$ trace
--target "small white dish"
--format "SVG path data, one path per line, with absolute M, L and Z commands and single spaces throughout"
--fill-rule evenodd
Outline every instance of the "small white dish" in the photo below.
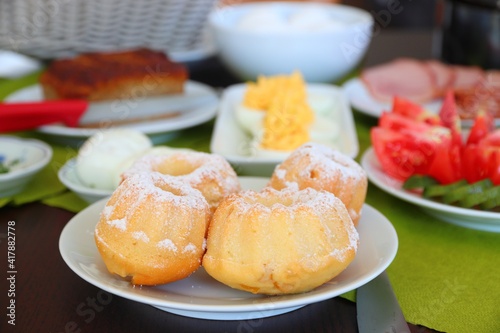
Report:
M 86 186 L 79 178 L 76 171 L 76 158 L 72 158 L 65 163 L 58 171 L 58 178 L 62 183 L 79 197 L 88 203 L 93 203 L 107 197 L 111 196 L 113 191 L 103 189 L 93 188 Z
M 50 162 L 52 157 L 52 150 L 50 146 L 41 141 L 33 139 L 26 139 L 10 136 L 0 136 L 0 162 L 3 166 L 8 168 L 7 172 L 0 173 L 0 197 L 6 197 L 15 195 L 23 191 L 36 174 Z
M 247 320 L 267 317 L 289 312 L 309 304 L 332 298 L 357 288 L 371 281 L 389 266 L 397 253 L 398 239 L 394 227 L 383 215 L 369 205 L 365 205 L 357 228 L 360 235 L 360 245 L 355 259 L 345 271 L 327 283 L 307 293 L 272 297 L 263 295 L 258 295 L 233 289 L 218 282 L 212 278 L 201 268 L 189 277 L 172 283 L 153 287 L 135 287 L 125 280 L 108 272 L 97 250 L 94 239 L 94 229 L 107 200 L 102 200 L 86 208 L 69 221 L 61 233 L 59 244 L 60 253 L 65 262 L 75 273 L 88 282 L 112 294 L 138 302 L 151 305 L 164 311 L 188 317 L 217 320 Z M 258 190 L 266 185 L 269 179 L 253 177 L 240 177 L 242 188 Z
M 223 92 L 219 109 L 214 128 L 210 146 L 211 152 L 224 156 L 233 166 L 239 174 L 258 176 L 270 176 L 276 165 L 281 163 L 290 153 L 256 153 L 253 139 L 238 123 L 236 116 L 236 107 L 241 104 L 246 88 L 246 84 L 237 84 L 229 87 Z M 359 145 L 353 118 L 352 112 L 341 88 L 333 85 L 319 84 L 307 84 L 307 92 L 310 98 L 314 98 L 315 95 L 330 96 L 335 99 L 335 107 L 329 110 L 326 116 L 338 119 L 335 127 L 341 131 L 334 141 L 325 143 L 353 158 L 357 156 L 359 149 Z
M 382 170 L 374 151 L 373 148 L 369 148 L 364 153 L 361 160 L 361 164 L 366 171 L 368 177 L 371 182 L 385 191 L 394 196 L 411 203 L 419 206 L 431 215 L 443 221 L 453 224 L 468 228 L 491 232 L 500 232 L 500 213 L 494 212 L 463 208 L 445 204 L 423 198 L 421 195 L 402 189 L 402 182 L 391 177 Z
M 164 141 L 166 137 L 171 137 L 173 132 L 198 125 L 208 121 L 215 117 L 219 102 L 219 98 L 215 90 L 211 87 L 202 83 L 192 81 L 188 81 L 185 86 L 185 96 L 198 98 L 207 97 L 207 102 L 192 109 L 184 110 L 177 116 L 169 118 L 127 124 L 119 127 L 135 129 L 149 136 L 154 144 Z M 74 146 L 78 146 L 89 137 L 101 131 L 101 128 L 89 128 L 69 127 L 59 124 L 41 126 L 38 131 L 48 136 L 55 141 L 62 144 Z M 43 100 L 43 93 L 41 87 L 37 84 L 16 91 L 5 98 L 6 102 L 40 101 Z M 132 107 L 137 107 L 137 102 L 119 101 L 109 103 L 110 107 L 115 108 L 121 112 L 130 112 Z

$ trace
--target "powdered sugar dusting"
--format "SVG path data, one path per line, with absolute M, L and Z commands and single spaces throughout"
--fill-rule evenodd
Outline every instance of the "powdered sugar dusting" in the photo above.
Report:
M 106 205 L 103 210 L 102 212 L 103 216 L 107 219 L 109 219 L 111 215 L 114 210 L 114 205 Z
M 198 190 L 194 189 L 188 184 L 182 182 L 174 177 L 157 173 L 150 173 L 143 172 L 134 174 L 127 178 L 123 184 L 130 184 L 130 191 L 134 192 L 136 196 L 138 196 L 134 202 L 139 202 L 143 199 L 151 195 L 158 201 L 167 201 L 177 206 L 196 208 L 202 207 L 207 205 L 206 201 Z
M 324 190 L 319 191 L 312 188 L 308 188 L 301 190 L 296 189 L 292 187 L 288 187 L 281 190 L 277 190 L 271 187 L 267 187 L 258 192 L 251 190 L 242 191 L 234 195 L 235 200 L 240 210 L 244 213 L 248 210 L 258 205 L 260 209 L 268 210 L 269 209 L 276 209 L 277 207 L 289 209 L 293 214 L 293 210 L 303 207 L 308 207 L 319 215 L 323 215 L 324 213 L 333 209 L 345 209 L 345 204 L 333 194 Z
M 124 180 L 119 186 L 102 211 L 102 222 L 123 232 L 127 231 L 128 225 L 137 212 L 138 208 L 143 209 L 146 201 L 155 206 L 175 207 L 179 212 L 195 210 L 201 216 L 208 216 L 209 212 L 208 203 L 199 191 L 184 183 L 174 178 L 169 178 L 158 173 L 137 173 Z M 140 229 L 134 232 L 130 235 L 134 239 L 150 243 L 150 239 L 145 232 Z M 171 240 L 166 239 L 158 243 L 159 247 L 177 251 L 177 249 Z M 148 212 L 148 213 L 159 217 L 163 214 L 162 209 L 156 209 Z M 176 228 L 175 223 L 169 227 Z
M 358 163 L 348 156 L 330 147 L 316 143 L 307 143 L 297 149 L 280 165 L 276 169 L 273 176 L 284 182 L 291 181 L 291 177 L 288 173 L 285 164 L 301 167 L 297 178 L 309 178 L 314 170 L 323 170 L 322 177 L 327 177 L 331 180 L 337 179 L 343 182 L 347 182 L 350 179 L 358 180 L 366 177 L 366 173 Z M 301 162 L 302 161 L 307 161 L 307 163 Z
M 341 248 L 336 248 L 329 254 L 333 257 L 340 261 L 345 261 L 346 257 L 349 252 L 355 250 L 353 251 L 357 252 L 359 241 L 359 234 L 352 223 L 349 223 L 349 225 L 346 225 L 346 231 L 348 236 L 349 242 L 350 243 L 346 246 Z
M 148 243 L 150 241 L 148 236 L 147 236 L 145 232 L 141 231 L 136 231 L 132 233 L 132 237 L 135 239 L 140 240 L 146 243 Z
M 157 247 L 161 248 L 162 249 L 167 249 L 173 252 L 177 252 L 178 250 L 177 246 L 174 244 L 172 240 L 168 239 L 163 239 L 165 240 L 162 240 L 157 243 Z
M 195 253 L 197 252 L 197 248 L 194 244 L 190 243 L 184 247 L 183 252 L 184 253 Z
M 192 167 L 192 171 L 183 175 L 173 176 L 191 184 L 196 185 L 202 183 L 207 178 L 214 179 L 230 192 L 234 192 L 240 190 L 240 185 L 236 174 L 225 158 L 219 155 L 200 152 L 177 152 L 172 154 L 160 155 L 146 155 L 139 159 L 122 175 L 124 179 L 136 173 L 151 172 L 158 172 L 159 166 L 166 163 L 176 163 L 176 161 L 184 161 Z
M 277 168 L 274 172 L 274 174 L 277 178 L 282 179 L 284 179 L 286 175 L 286 171 L 285 169 L 281 169 Z
M 125 219 L 116 219 L 112 220 L 108 220 L 107 222 L 108 224 L 121 230 L 121 231 L 125 231 L 127 227 L 127 220 Z

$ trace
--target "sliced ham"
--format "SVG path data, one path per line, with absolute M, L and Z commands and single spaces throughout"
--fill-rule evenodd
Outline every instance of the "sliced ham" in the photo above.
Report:
M 471 81 L 475 83 L 467 88 L 462 87 L 462 89 L 455 90 L 455 98 L 461 119 L 473 119 L 479 110 L 483 110 L 489 113 L 496 118 L 500 118 L 500 71 L 496 70 L 491 70 L 484 73 L 483 80 Z
M 394 96 L 402 97 L 418 103 L 425 103 L 437 98 L 443 97 L 447 90 L 453 89 L 459 113 L 462 119 L 473 119 L 479 110 L 485 110 L 496 118 L 500 118 L 500 71 L 496 70 L 486 71 L 477 66 L 448 65 L 436 60 L 420 60 L 404 58 L 400 58 L 387 63 L 372 67 L 364 70 L 361 75 L 361 79 L 373 98 L 382 102 L 392 102 Z
M 487 71 L 485 76 L 486 82 L 492 89 L 498 93 L 500 93 L 500 70 L 491 70 Z
M 434 86 L 434 75 L 429 66 L 418 60 L 404 58 L 400 58 L 387 63 L 369 68 L 363 71 L 361 75 L 361 79 L 374 98 L 383 102 L 391 102 L 394 96 L 400 96 L 416 102 L 426 102 L 436 97 L 436 92 Z
M 451 87 L 455 79 L 456 74 L 454 70 L 449 66 L 439 61 L 435 60 L 429 60 L 424 62 L 430 69 L 433 76 L 435 93 L 437 97 L 438 96 L 444 95 L 446 91 Z
M 454 90 L 470 89 L 485 80 L 485 72 L 481 68 L 473 66 L 467 66 L 453 65 L 449 67 L 455 72 L 455 77 L 452 83 L 452 86 Z

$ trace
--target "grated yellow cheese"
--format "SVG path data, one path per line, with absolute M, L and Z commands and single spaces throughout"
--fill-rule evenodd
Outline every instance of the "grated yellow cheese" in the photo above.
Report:
M 309 130 L 314 120 L 314 112 L 307 102 L 307 96 L 306 85 L 301 74 L 297 71 L 288 76 L 284 75 L 270 76 L 271 77 L 260 76 L 255 83 L 248 83 L 243 103 L 245 107 L 266 111 L 263 121 L 263 136 L 260 143 L 262 148 L 267 149 L 285 151 L 290 151 L 311 140 Z

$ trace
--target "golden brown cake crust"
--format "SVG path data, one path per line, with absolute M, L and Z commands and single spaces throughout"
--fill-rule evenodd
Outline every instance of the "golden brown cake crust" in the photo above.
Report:
M 307 292 L 330 280 L 342 272 L 353 260 L 357 251 L 359 236 L 343 203 L 331 193 L 310 188 L 300 191 L 289 188 L 280 191 L 270 188 L 266 188 L 259 192 L 249 190 L 230 195 L 223 200 L 217 209 L 209 225 L 207 240 L 207 251 L 204 256 L 202 264 L 208 274 L 217 280 L 233 288 L 259 294 L 277 295 Z
M 46 99 L 85 99 L 91 101 L 101 101 L 106 100 L 140 98 L 183 92 L 184 84 L 188 77 L 187 68 L 182 64 L 173 62 L 162 52 L 145 49 L 127 51 L 111 53 L 92 53 L 82 54 L 74 58 L 54 60 L 40 78 L 40 82 Z
M 200 192 L 177 180 L 155 173 L 134 174 L 125 180 L 113 193 L 102 212 L 94 232 L 94 236 L 97 248 L 109 272 L 127 278 L 131 278 L 131 283 L 141 285 L 158 285 L 178 280 L 187 277 L 199 267 L 205 250 L 205 237 L 210 217 L 210 211 L 207 203 Z
M 366 197 L 368 182 L 366 173 L 359 164 L 349 157 L 338 151 L 326 146 L 315 143 L 309 143 L 302 146 L 291 153 L 287 159 L 277 166 L 273 173 L 268 185 L 276 189 L 282 189 L 288 187 L 295 187 L 300 190 L 307 188 L 313 188 L 317 190 L 324 190 L 335 194 L 346 206 L 354 224 L 357 225 L 361 216 L 361 211 Z

